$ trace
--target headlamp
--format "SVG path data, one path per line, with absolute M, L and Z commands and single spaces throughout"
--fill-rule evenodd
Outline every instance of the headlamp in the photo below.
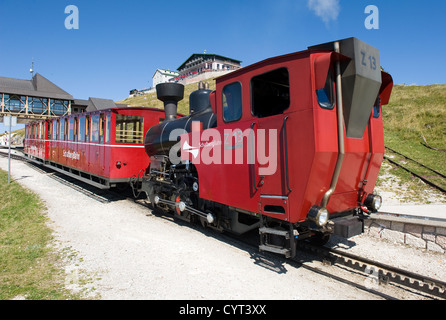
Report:
M 313 206 L 310 210 L 308 214 L 308 218 L 312 221 L 316 223 L 317 226 L 322 227 L 326 225 L 328 223 L 329 219 L 329 214 L 328 209 L 317 206 Z
M 378 195 L 370 194 L 366 197 L 364 204 L 370 211 L 374 212 L 378 212 L 382 205 L 382 197 Z

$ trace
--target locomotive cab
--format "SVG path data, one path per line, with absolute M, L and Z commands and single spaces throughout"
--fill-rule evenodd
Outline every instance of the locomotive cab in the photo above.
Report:
M 203 108 L 191 109 L 191 115 L 185 118 L 164 122 L 150 129 L 145 138 L 146 151 L 151 158 L 151 167 L 143 182 L 143 188 L 152 203 L 172 209 L 178 216 L 197 219 L 207 226 L 236 233 L 243 233 L 259 227 L 260 239 L 260 250 L 278 253 L 289 257 L 294 255 L 297 241 L 315 237 L 323 243 L 334 233 L 348 238 L 363 232 L 363 222 L 369 212 L 378 210 L 382 199 L 373 192 L 384 155 L 384 143 L 381 106 L 388 103 L 393 84 L 391 76 L 380 71 L 379 50 L 355 38 L 342 40 L 312 47 L 304 51 L 268 59 L 217 78 L 215 92 L 204 92 L 202 88 L 191 95 L 191 102 L 200 100 Z M 183 129 L 180 133 L 172 136 L 174 129 Z

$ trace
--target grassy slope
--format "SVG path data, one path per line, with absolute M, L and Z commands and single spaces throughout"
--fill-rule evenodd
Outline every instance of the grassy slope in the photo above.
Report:
M 446 175 L 446 152 L 436 151 L 425 147 L 422 143 L 423 142 L 422 135 L 425 137 L 429 145 L 436 148 L 446 149 L 446 85 L 416 86 L 402 86 L 400 85 L 395 87 L 389 104 L 383 108 L 385 136 L 386 146 L 390 147 L 402 153 L 410 156 L 414 159 L 441 172 Z
M 397 85 L 394 88 L 389 105 L 383 107 L 383 115 L 385 139 L 385 145 L 446 175 L 446 152 L 432 150 L 423 145 L 424 141 L 422 137 L 423 135 L 430 146 L 441 149 L 446 149 L 446 85 L 414 86 Z M 385 161 L 381 170 L 378 188 L 394 192 L 401 202 L 429 203 L 434 202 L 446 202 L 446 196 L 438 191 L 426 185 L 403 170 L 391 166 Z M 432 172 L 421 169 L 417 166 L 413 166 L 410 161 L 402 162 L 406 159 L 396 156 L 397 161 L 439 185 L 446 189 L 446 181 L 435 176 Z M 388 156 L 392 156 L 392 152 L 388 152 Z
M 2 197 L 0 203 L 0 300 L 12 299 L 18 296 L 25 297 L 30 300 L 77 299 L 64 288 L 64 274 L 61 268 L 61 256 L 55 252 L 50 245 L 52 238 L 52 231 L 46 224 L 46 219 L 44 215 L 45 208 L 37 195 L 26 190 L 14 181 L 8 186 L 6 173 L 0 170 L 0 193 Z

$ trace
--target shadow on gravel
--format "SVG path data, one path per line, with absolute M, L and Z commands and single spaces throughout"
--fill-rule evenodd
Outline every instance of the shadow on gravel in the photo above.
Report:
M 334 235 L 332 235 L 329 241 L 325 246 L 329 248 L 336 249 L 350 249 L 356 246 L 357 245 L 356 242 Z
M 272 259 L 260 253 L 256 252 L 257 253 L 250 253 L 252 261 L 253 260 L 254 260 L 254 264 L 259 266 L 270 271 L 274 272 L 278 274 L 283 274 L 287 273 L 287 270 L 284 265 L 283 261 L 281 261 L 277 259 Z

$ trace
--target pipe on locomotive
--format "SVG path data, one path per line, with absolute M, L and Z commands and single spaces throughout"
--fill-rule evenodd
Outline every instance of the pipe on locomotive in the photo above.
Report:
M 331 196 L 334 192 L 336 188 L 340 174 L 342 165 L 344 159 L 345 151 L 344 130 L 343 126 L 344 122 L 343 108 L 342 83 L 341 64 L 339 60 L 336 63 L 336 77 L 337 109 L 338 143 L 338 156 L 330 187 L 328 191 L 325 193 L 321 204 L 322 208 L 326 208 Z M 336 53 L 340 53 L 340 45 L 339 41 L 334 43 L 334 48 Z

